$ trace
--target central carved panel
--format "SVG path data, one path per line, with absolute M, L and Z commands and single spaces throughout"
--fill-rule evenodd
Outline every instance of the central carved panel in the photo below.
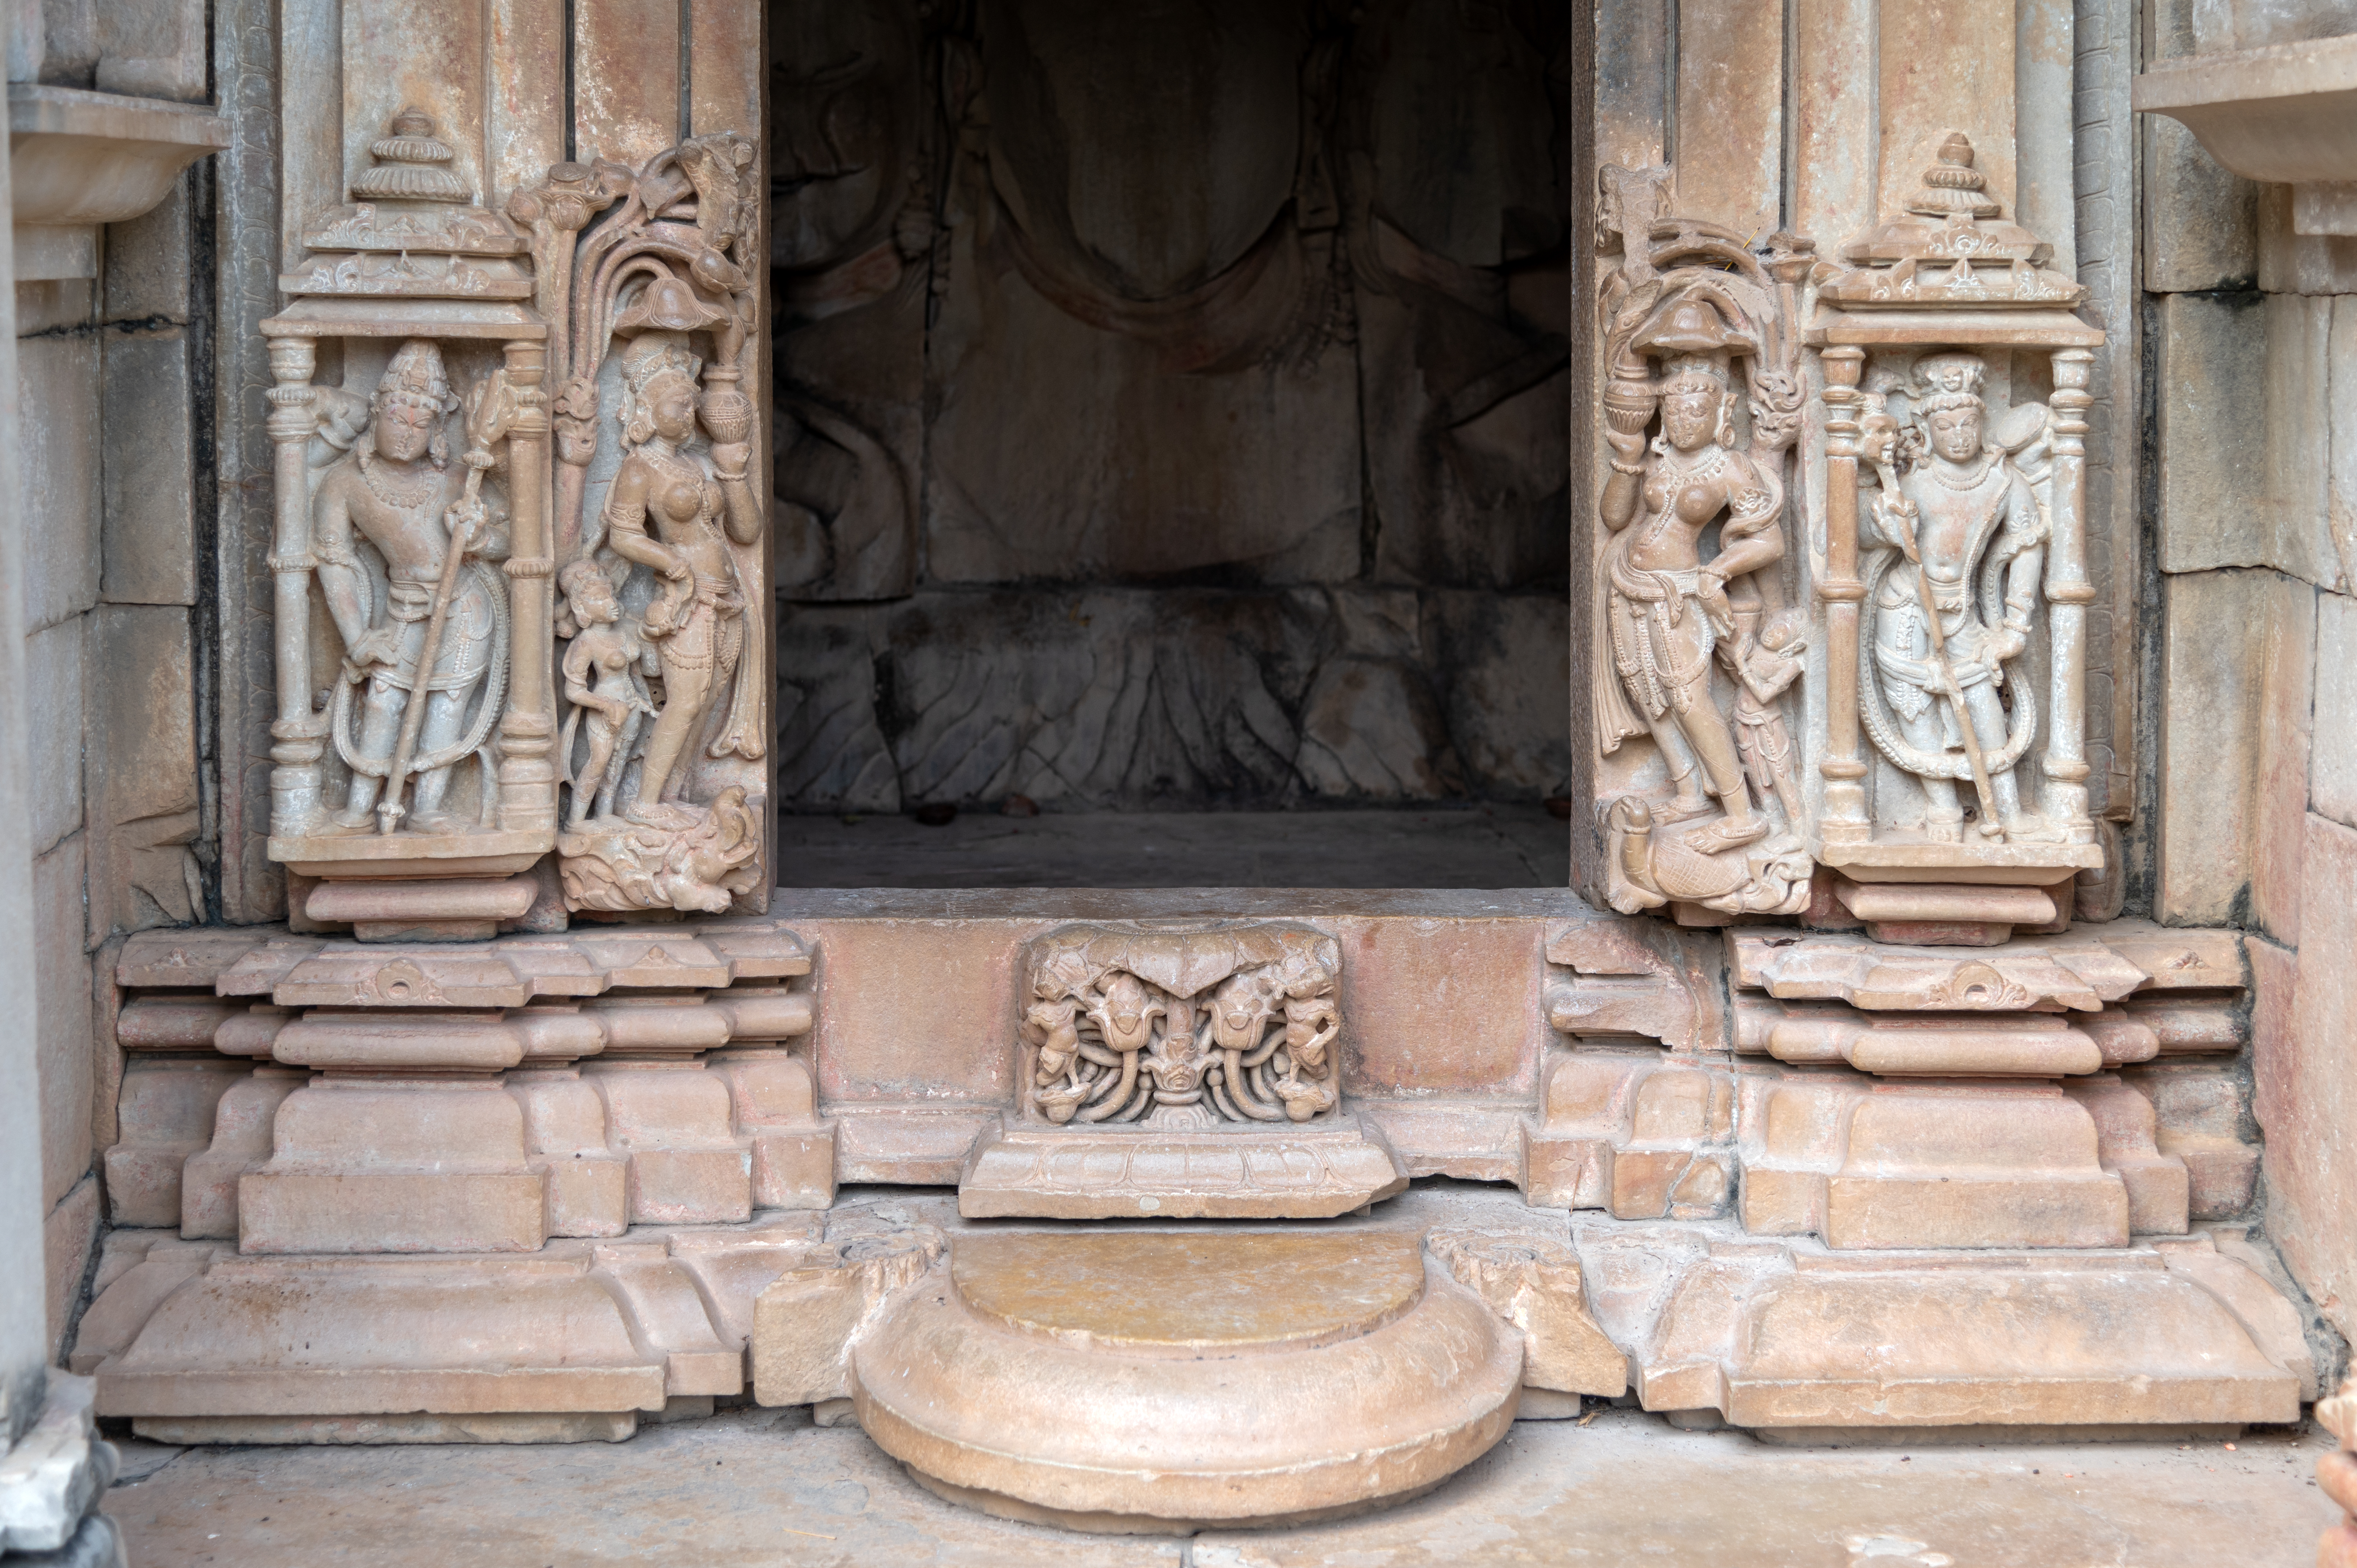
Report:
M 1329 1120 L 1338 1101 L 1334 1044 L 1340 1030 L 1339 945 L 1329 936 L 1298 924 L 1222 924 L 1189 929 L 1117 925 L 1065 927 L 1035 940 L 1027 953 L 1021 1027 L 1027 1116 L 1060 1125 L 1186 1130 Z

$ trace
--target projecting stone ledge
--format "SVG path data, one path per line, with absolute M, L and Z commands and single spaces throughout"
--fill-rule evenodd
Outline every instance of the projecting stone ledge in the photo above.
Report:
M 1114 1219 L 1328 1219 L 1394 1196 L 1405 1188 L 1409 1178 L 1382 1132 L 1358 1116 L 1346 1115 L 1328 1122 L 1268 1131 L 1074 1129 L 1009 1122 L 983 1134 L 958 1187 L 960 1212 L 966 1218 Z
M 2315 1373 L 2296 1312 L 2256 1272 L 2208 1234 L 2115 1249 L 1908 1252 L 1862 1256 L 1743 1235 L 1730 1228 L 1580 1225 L 1576 1235 L 1597 1320 L 1629 1353 L 1643 1407 L 1804 1439 L 1878 1434 L 1889 1440 L 1979 1428 L 2151 1435 L 2297 1420 L 2302 1399 L 2315 1396 Z

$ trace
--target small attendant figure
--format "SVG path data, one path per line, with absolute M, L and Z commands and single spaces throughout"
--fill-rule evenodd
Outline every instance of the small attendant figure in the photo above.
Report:
M 578 629 L 567 646 L 561 667 L 566 699 L 573 705 L 560 754 L 570 763 L 576 725 L 587 737 L 587 755 L 579 770 L 571 776 L 572 807 L 569 827 L 578 831 L 592 814 L 608 816 L 642 718 L 656 715 L 643 676 L 659 672 L 657 656 L 641 636 L 637 621 L 624 618 L 612 584 L 598 563 L 585 558 L 567 566 L 558 577 L 569 617 Z
M 1752 784 L 1763 801 L 1772 797 L 1781 806 L 1788 826 L 1802 821 L 1792 743 L 1778 699 L 1803 672 L 1800 654 L 1806 646 L 1806 625 L 1799 609 L 1787 608 L 1768 618 L 1751 642 L 1737 650 L 1736 659 L 1738 688 L 1733 715 L 1736 744 Z

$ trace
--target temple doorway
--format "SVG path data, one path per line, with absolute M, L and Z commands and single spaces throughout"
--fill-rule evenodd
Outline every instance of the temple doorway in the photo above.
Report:
M 1565 886 L 1569 754 L 1567 640 L 1573 42 L 1567 8 L 1537 1 L 1183 0 L 1108 8 L 1086 0 L 772 0 L 768 126 L 775 381 L 780 882 L 789 886 Z

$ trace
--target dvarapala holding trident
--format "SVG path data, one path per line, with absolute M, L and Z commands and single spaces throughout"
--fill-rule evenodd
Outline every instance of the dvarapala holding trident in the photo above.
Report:
M 2023 440 L 1986 440 L 1986 364 L 1975 355 L 1951 351 L 1927 356 L 1915 367 L 1914 428 L 1908 432 L 1886 413 L 1863 420 L 1861 449 L 1878 470 L 1881 486 L 1861 515 L 1861 541 L 1885 551 L 1869 569 L 1872 670 L 1861 671 L 1861 703 L 1868 734 L 1889 759 L 1918 779 L 1926 800 L 1925 835 L 1935 842 L 1959 842 L 1964 816 L 1956 784 L 1969 777 L 1978 799 L 1980 834 L 2019 839 L 2047 837 L 2042 822 L 2024 816 L 2015 769 L 2035 729 L 2029 688 L 2008 667 L 2029 649 L 2049 526 L 2029 481 L 2008 453 Z M 2044 430 L 2044 409 L 2028 404 L 2016 412 L 2033 433 Z M 2010 688 L 2011 714 L 1999 695 L 2000 683 Z

